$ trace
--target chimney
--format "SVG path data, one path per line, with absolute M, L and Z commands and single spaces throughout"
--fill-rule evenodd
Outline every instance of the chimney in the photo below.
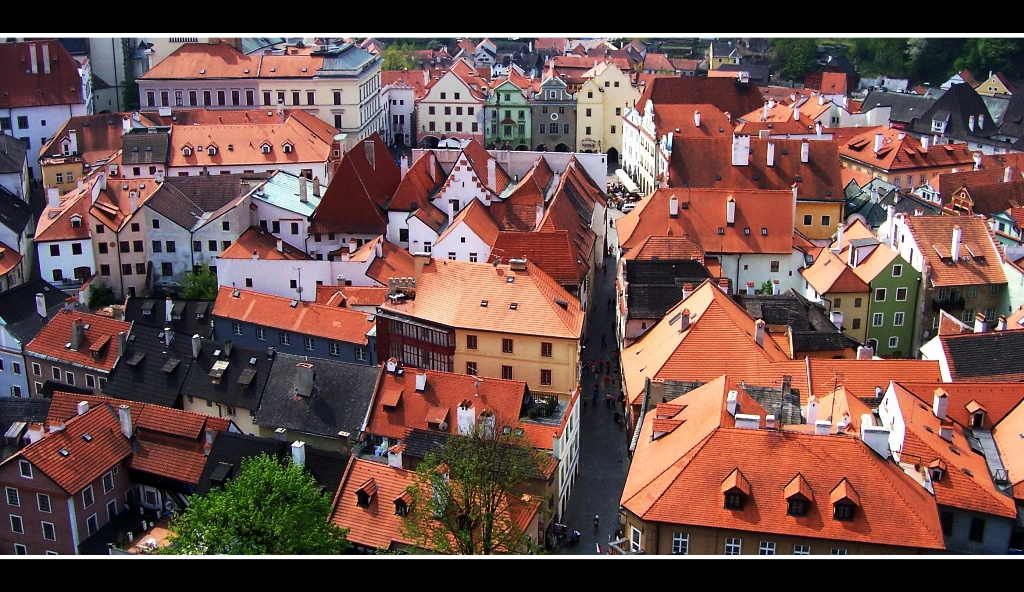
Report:
M 393 374 L 395 373 L 397 366 L 397 358 L 391 357 L 393 358 L 388 359 L 386 363 L 386 369 L 388 373 Z
M 815 132 L 817 136 L 821 136 L 822 134 L 822 122 L 820 121 L 816 121 L 815 124 Z
M 680 314 L 680 324 L 679 331 L 680 333 L 688 329 L 690 320 L 690 311 L 688 308 L 683 310 Z
M 257 251 L 255 249 L 252 253 L 252 260 L 257 261 L 259 260 L 259 256 Z
M 199 334 L 194 334 L 191 339 L 192 350 L 192 354 L 194 359 L 198 358 L 201 351 L 201 345 L 202 339 Z
M 69 297 L 65 299 L 64 310 L 71 311 L 77 299 L 76 297 Z
M 952 237 L 951 256 L 954 263 L 959 261 L 959 254 L 961 242 L 962 232 L 960 225 L 955 225 L 953 228 Z
M 775 421 L 776 420 L 775 415 L 771 414 L 767 414 L 765 418 L 765 427 L 768 429 L 775 429 L 776 426 Z
M 32 74 L 38 74 L 38 60 L 36 52 L 36 44 L 29 44 L 30 64 L 30 70 Z
M 729 293 L 729 279 L 725 277 L 721 277 L 718 281 L 719 288 L 728 295 Z
M 133 213 L 137 210 L 138 206 L 138 191 L 133 189 L 134 190 L 129 191 L 129 198 L 130 212 Z
M 762 121 L 767 119 L 769 115 L 769 111 L 772 105 L 771 106 L 772 101 L 769 100 L 764 104 L 762 117 Z
M 831 427 L 831 421 L 826 419 L 822 419 L 816 421 L 814 425 L 816 435 L 828 435 L 830 431 Z
M 88 401 L 82 400 L 77 405 L 77 415 L 82 415 L 86 413 L 89 409 L 89 405 Z
M 727 224 L 731 226 L 735 223 L 735 216 L 736 204 L 734 199 L 730 196 L 727 201 L 727 213 L 726 220 Z
M 750 134 L 733 134 L 732 139 L 732 166 L 747 166 L 749 162 L 750 138 Z
M 72 321 L 70 347 L 71 351 L 78 351 L 84 338 L 84 326 L 82 321 L 80 318 L 76 318 Z
M 313 196 L 317 198 L 321 198 L 321 188 L 320 181 L 318 176 L 314 176 L 313 181 Z
M 678 216 L 679 205 L 678 204 L 678 198 L 675 196 L 671 196 L 669 200 L 669 213 L 670 217 L 674 218 Z
M 1007 330 L 1007 320 L 1005 315 L 1000 315 L 998 320 L 997 331 L 1003 331 Z
M 1003 182 L 1010 182 L 1012 179 L 1012 167 L 1010 166 L 1006 166 L 1004 170 Z
M 415 390 L 418 392 L 423 392 L 425 388 L 427 380 L 427 375 L 425 371 L 421 371 L 416 374 L 415 379 Z
M 283 252 L 283 240 L 281 239 L 277 239 L 276 244 L 276 248 L 278 252 Z
M 684 300 L 689 297 L 689 296 L 693 291 L 693 287 L 692 283 L 684 283 L 682 293 L 683 291 L 683 298 Z
M 982 158 L 982 154 L 980 152 L 976 152 L 972 155 L 974 162 L 974 170 L 979 170 Z
M 307 194 L 307 182 L 305 177 L 301 176 L 299 178 L 299 199 L 301 203 L 308 203 Z
M 773 281 L 772 279 L 772 294 L 775 295 L 779 295 L 780 293 L 780 282 L 778 279 L 774 279 Z
M 945 420 L 947 416 L 948 396 L 942 387 L 937 387 L 933 393 L 933 412 L 935 416 L 941 420 Z
M 45 298 L 43 293 L 36 293 L 35 297 L 36 311 L 39 316 L 43 318 L 47 318 L 47 314 L 45 302 Z
M 700 127 L 700 111 L 695 109 L 694 114 L 694 119 L 695 127 L 698 128 Z
M 205 436 L 204 445 L 204 455 L 208 457 L 212 449 L 213 445 L 215 436 L 215 430 L 211 427 L 207 427 L 204 432 Z
M 986 331 L 987 327 L 985 314 L 983 312 L 979 312 L 975 315 L 974 324 L 974 333 L 983 333 Z
M 841 331 L 844 319 L 844 313 L 838 310 L 831 310 L 830 313 L 830 320 L 837 330 Z
M 383 257 L 383 249 L 382 244 L 384 239 L 381 237 L 376 241 L 375 246 L 375 257 L 379 258 Z
M 433 151 L 430 151 L 428 156 L 429 160 L 427 169 L 428 168 L 432 182 L 437 182 L 436 173 L 436 167 L 435 160 L 436 156 Z
M 751 296 L 755 295 L 755 282 L 751 281 L 747 281 L 747 296 Z
M 775 151 L 775 147 L 774 143 L 768 142 L 767 144 L 767 148 L 766 152 L 767 156 L 767 163 L 766 161 L 767 166 L 772 167 L 774 166 Z
M 940 437 L 947 441 L 951 441 L 953 436 L 953 424 L 952 420 L 945 419 L 940 422 L 939 433 Z
M 69 150 L 72 155 L 76 155 L 78 151 L 77 138 L 77 130 L 73 129 L 68 130 L 69 142 Z
M 404 179 L 409 169 L 408 155 L 403 154 L 400 158 L 400 179 Z
M 797 122 L 798 122 L 800 118 L 800 110 L 799 106 L 794 106 L 793 111 L 793 120 Z
M 163 332 L 164 334 L 164 342 L 165 346 L 169 346 L 170 342 L 172 341 L 173 335 L 173 330 L 169 327 L 165 327 Z
M 309 397 L 312 393 L 314 382 L 314 370 L 313 365 L 307 362 L 300 362 L 296 364 L 296 381 L 295 392 L 299 395 Z
M 296 441 L 291 444 L 292 460 L 293 464 L 302 467 L 305 463 L 305 445 L 303 441 Z
M 803 141 L 801 144 L 801 153 L 800 157 L 801 163 L 808 163 L 809 159 L 809 145 L 810 145 L 809 141 Z
M 923 136 L 921 139 L 922 150 L 928 151 L 929 149 L 930 139 L 928 136 Z
M 858 346 L 857 351 L 857 360 L 872 360 L 874 355 L 873 348 L 868 346 Z
M 734 427 L 741 429 L 750 429 L 755 430 L 760 427 L 760 416 L 755 414 L 750 414 L 738 413 L 734 415 Z
M 726 400 L 727 406 L 727 410 L 730 415 L 735 415 L 737 406 L 738 391 L 734 390 L 730 390 L 727 394 L 727 398 Z
M 539 228 L 542 222 L 543 217 L 544 213 L 544 207 L 543 203 L 538 203 L 536 206 L 536 215 L 535 228 Z
M 127 333 L 121 330 L 118 334 L 118 355 L 119 357 L 124 354 L 127 346 Z
M 285 442 L 287 432 L 286 428 L 282 427 L 275 428 L 275 440 L 281 442 Z
M 874 148 L 873 151 L 877 153 L 882 149 L 884 141 L 884 134 L 878 132 L 875 136 Z
M 843 246 L 844 230 L 844 225 L 839 225 L 837 232 L 837 238 L 835 244 L 831 250 L 837 254 L 841 251 Z
M 851 244 L 848 250 L 848 259 L 847 264 L 852 268 L 856 268 L 858 263 L 857 252 L 857 248 Z
M 119 422 L 123 435 L 127 438 L 131 438 L 133 433 L 131 421 L 131 413 L 129 405 L 120 405 L 118 410 Z
M 806 415 L 806 423 L 810 425 L 815 425 L 818 418 L 819 404 L 816 397 L 814 395 L 810 395 L 808 399 Z
M 59 188 L 55 187 L 46 187 L 47 201 L 47 206 L 52 209 L 56 209 L 60 207 L 59 192 Z
M 764 320 L 759 318 L 755 322 L 754 340 L 757 345 L 763 347 L 765 328 L 765 324 Z
M 983 131 L 985 118 L 984 114 L 979 114 L 978 117 L 977 122 L 977 126 L 979 131 Z
M 890 430 L 887 428 L 873 425 L 873 414 L 866 413 L 861 415 L 861 437 L 862 441 L 878 454 L 884 458 L 888 458 L 889 454 L 889 436 Z
M 496 181 L 496 166 L 494 157 L 487 160 L 488 187 L 492 192 L 497 192 Z
M 969 130 L 973 132 L 975 127 L 975 117 L 974 115 L 970 115 L 968 120 L 968 124 Z
M 172 316 L 173 302 L 171 297 L 167 296 L 165 300 L 165 322 L 169 324 L 172 320 Z

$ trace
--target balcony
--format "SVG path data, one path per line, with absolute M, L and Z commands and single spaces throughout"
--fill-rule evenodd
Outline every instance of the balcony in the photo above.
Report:
M 965 298 L 958 298 L 956 299 L 950 299 L 944 300 L 932 299 L 932 308 L 933 312 L 945 311 L 951 314 L 955 311 L 962 311 L 965 307 Z

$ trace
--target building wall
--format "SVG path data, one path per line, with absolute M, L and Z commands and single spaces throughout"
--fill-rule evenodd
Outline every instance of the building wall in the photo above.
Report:
M 76 550 L 72 528 L 71 508 L 70 499 L 65 491 L 37 468 L 32 466 L 32 478 L 21 477 L 19 461 L 15 460 L 0 466 L 0 482 L 4 487 L 4 495 L 0 504 L 2 508 L 0 520 L 0 554 L 7 555 L 15 555 L 15 544 L 25 545 L 29 555 L 42 555 L 49 551 L 64 555 L 76 554 Z M 53 523 L 56 541 L 44 540 L 42 534 L 42 521 Z M 51 512 L 40 512 L 36 494 L 49 495 Z M 8 503 L 5 487 L 12 487 L 18 490 L 19 506 L 13 506 Z M 13 533 L 11 525 L 11 514 L 22 518 L 24 534 Z
M 817 202 L 798 199 L 796 203 L 796 213 L 795 228 L 805 235 L 808 239 L 829 239 L 837 232 L 839 225 L 842 221 L 843 202 Z M 807 224 L 807 216 L 811 217 L 811 224 Z
M 516 149 L 519 145 L 532 146 L 532 137 L 533 133 L 531 111 L 529 103 L 520 88 L 507 81 L 500 85 L 485 101 L 485 130 L 486 146 L 495 141 L 497 148 L 501 148 L 505 142 L 509 143 L 511 149 Z M 511 129 L 508 134 L 501 122 L 508 119 L 512 120 Z
M 830 315 L 833 310 L 837 310 L 843 313 L 843 333 L 859 343 L 864 343 L 867 337 L 871 294 L 867 292 L 834 292 L 818 295 L 813 288 L 808 286 L 805 295 L 808 299 L 821 304 L 825 307 L 826 314 Z M 859 300 L 861 306 L 856 306 Z M 840 306 L 835 306 L 838 300 Z
M 939 509 L 940 517 L 947 513 L 952 515 L 952 527 L 949 534 L 944 534 L 944 541 L 949 552 L 966 555 L 985 554 L 996 554 L 1003 555 L 1007 554 L 1010 543 L 1010 538 L 1014 525 L 1014 520 L 953 507 L 940 505 Z M 981 520 L 984 524 L 980 541 L 974 541 L 970 539 L 972 524 L 976 520 Z
M 25 358 L 28 374 L 27 378 L 31 383 L 32 394 L 36 395 L 44 382 L 50 380 L 59 384 L 66 384 L 93 391 L 92 394 L 101 394 L 101 390 L 105 385 L 110 372 L 98 369 L 88 369 L 64 363 L 57 363 L 39 357 L 27 352 Z M 106 347 L 116 347 L 116 336 L 114 336 Z M 59 376 L 54 373 L 59 370 Z M 38 368 L 34 365 L 38 363 Z
M 191 233 L 154 210 L 144 206 L 140 211 L 142 216 L 137 216 L 144 221 L 148 243 L 149 259 L 152 263 L 156 287 L 164 287 L 173 291 L 179 291 L 185 279 L 185 274 L 191 271 L 194 265 Z M 170 264 L 172 273 L 169 277 L 163 275 L 163 263 Z M 160 245 L 160 252 L 155 252 L 154 245 L 157 241 Z M 168 248 L 173 244 L 173 252 Z
M 8 134 L 28 141 L 28 165 L 33 179 L 41 179 L 41 170 L 38 157 L 39 149 L 45 144 L 44 139 L 51 139 L 71 117 L 91 114 L 85 102 L 84 102 L 79 104 L 69 105 L 55 105 L 7 108 L 0 108 L 0 118 L 10 118 L 11 128 L 3 130 Z M 19 117 L 25 117 L 26 127 L 19 127 Z
M 620 155 L 623 149 L 623 117 L 628 109 L 634 106 L 639 99 L 641 94 L 639 90 L 632 86 L 627 72 L 623 72 L 619 67 L 610 63 L 599 75 L 595 76 L 593 80 L 599 89 L 596 95 L 601 104 L 601 115 L 600 134 L 598 138 L 601 143 L 602 152 L 607 153 L 613 147 Z M 576 96 L 578 103 L 583 96 L 589 98 L 588 89 L 581 87 L 581 91 Z M 579 128 L 576 135 L 580 137 Z M 584 122 L 577 125 L 584 126 Z M 620 163 L 623 158 L 619 157 Z
M 804 282 L 797 270 L 805 265 L 803 253 L 794 249 L 791 253 L 781 254 L 762 254 L 758 253 L 730 254 L 717 254 L 713 252 L 713 246 L 704 245 L 708 256 L 716 255 L 721 258 L 722 276 L 732 280 L 734 289 L 744 290 L 748 281 L 753 281 L 758 290 L 764 281 L 779 280 L 780 292 L 784 292 L 789 289 L 802 289 Z M 778 271 L 772 272 L 772 261 L 778 261 Z M 751 232 L 758 232 L 760 230 L 751 228 Z
M 146 287 L 150 249 L 150 245 L 148 241 L 146 220 L 144 214 L 140 216 L 132 216 L 117 232 L 102 224 L 101 220 L 91 215 L 87 218 L 92 232 L 96 263 L 93 270 L 100 275 L 101 281 L 108 284 L 112 289 L 116 298 L 123 300 L 130 289 L 134 289 L 136 294 L 141 294 Z M 107 254 L 101 254 L 99 244 L 107 243 Z M 108 265 L 110 272 L 109 277 L 103 273 L 103 265 Z M 128 242 L 128 251 L 122 251 L 121 242 Z M 103 231 L 99 232 L 99 226 L 103 226 Z M 132 225 L 138 225 L 136 230 Z M 111 241 L 116 244 L 110 246 Z
M 211 417 L 226 418 L 234 422 L 243 433 L 250 435 L 258 435 L 259 431 L 253 420 L 256 410 L 237 407 L 230 408 L 224 404 L 199 397 L 195 397 L 184 393 L 182 400 L 182 408 L 187 411 Z
M 216 260 L 218 282 L 219 286 L 230 286 L 255 290 L 267 294 L 295 299 L 299 297 L 295 288 L 291 287 L 292 280 L 303 287 L 303 300 L 310 301 L 314 298 L 315 285 L 329 285 L 379 286 L 379 284 L 364 274 L 372 260 L 361 261 L 293 260 L 228 258 Z
M 272 172 L 276 170 L 282 170 L 296 176 L 301 175 L 305 171 L 311 171 L 310 175 L 319 177 L 324 187 L 330 183 L 331 166 L 326 161 L 312 162 L 277 161 L 273 162 L 248 163 L 236 165 L 218 165 L 214 167 L 207 167 L 205 172 L 203 166 L 179 167 L 170 167 L 167 172 L 167 176 L 198 176 L 204 174 L 216 175 L 221 174 L 261 172 Z
M 385 139 L 390 144 L 397 141 L 400 135 L 404 145 L 408 146 L 413 144 L 414 119 L 415 107 L 415 91 L 410 87 L 389 86 L 382 88 L 381 101 L 386 111 L 384 115 L 387 122 L 386 130 L 388 135 Z M 395 121 L 397 116 L 400 121 Z
M 200 227 L 194 230 L 191 237 L 191 245 L 193 265 L 200 265 L 205 262 L 212 267 L 218 267 L 220 254 L 234 243 L 249 227 L 249 211 L 244 203 L 228 210 L 218 217 L 209 219 Z M 211 246 L 217 247 L 211 250 Z
M 502 378 L 502 366 L 512 366 L 512 379 L 526 382 L 531 391 L 558 394 L 560 399 L 567 400 L 578 381 L 579 341 L 530 335 L 457 329 L 453 372 L 467 373 L 467 362 L 476 362 L 478 375 L 484 377 Z M 541 369 L 551 370 L 552 380 L 550 385 L 541 385 Z M 503 338 L 512 339 L 513 353 L 503 353 Z M 552 343 L 552 355 L 547 357 L 542 356 L 542 342 Z M 474 351 L 467 347 L 467 335 L 476 335 L 477 347 Z
M 871 283 L 866 339 L 877 339 L 876 355 L 884 357 L 910 357 L 915 330 L 917 294 L 920 284 L 921 273 L 914 270 L 902 257 L 897 257 L 885 269 L 881 270 Z M 874 326 L 874 316 L 877 312 L 883 314 L 883 324 L 879 327 Z M 884 301 L 875 300 L 878 288 L 886 289 Z M 897 300 L 897 293 L 900 288 L 907 289 L 904 301 Z M 903 322 L 900 327 L 895 324 L 895 313 L 903 313 Z M 895 266 L 900 266 L 900 276 L 893 276 Z M 896 346 L 890 346 L 891 337 L 896 337 L 898 341 Z
M 312 349 L 307 349 L 305 341 L 306 334 L 245 322 L 241 322 L 214 315 L 214 339 L 221 342 L 231 340 L 235 345 L 256 350 L 264 350 L 271 345 L 278 352 L 324 359 L 338 360 L 358 364 L 373 365 L 377 363 L 374 356 L 375 340 L 371 339 L 366 345 L 358 344 L 317 336 L 313 337 Z M 331 354 L 329 345 L 337 342 L 339 351 L 338 355 Z M 262 339 L 257 334 L 257 328 L 265 330 Z M 283 343 L 283 334 L 287 336 L 289 343 Z
M 462 223 L 454 228 L 444 237 L 433 245 L 432 252 L 432 257 L 436 259 L 455 259 L 461 261 L 471 261 L 470 255 L 474 255 L 476 262 L 487 262 L 490 254 L 491 246 L 475 234 L 468 224 Z
M 77 181 L 84 177 L 83 168 L 83 164 L 81 158 L 69 158 L 63 159 L 58 162 L 53 162 L 57 159 L 47 159 L 53 164 L 41 164 L 41 174 L 43 186 L 47 188 L 56 188 L 59 195 L 63 195 L 72 190 L 77 188 Z M 57 181 L 59 175 L 60 181 Z
M 32 392 L 29 388 L 27 377 L 28 372 L 22 352 L 22 344 L 7 331 L 6 327 L 0 326 L 0 363 L 3 367 L 0 371 L 0 396 L 30 396 Z M 45 319 L 41 319 L 40 326 L 45 323 Z
M 37 243 L 37 255 L 39 259 L 40 274 L 41 278 L 59 287 L 63 285 L 61 281 L 55 279 L 54 270 L 60 270 L 60 277 L 72 279 L 70 283 L 74 283 L 74 270 L 78 267 L 88 267 L 91 273 L 95 273 L 98 268 L 95 264 L 93 250 L 87 238 L 78 240 L 60 241 L 53 241 Z M 60 255 L 51 255 L 50 245 L 58 245 Z M 73 255 L 73 244 L 81 245 L 81 254 Z
M 417 104 L 418 139 L 422 140 L 426 136 L 466 139 L 476 139 L 483 144 L 484 136 L 482 125 L 484 103 L 474 98 L 469 89 L 457 76 L 449 71 L 443 75 Z M 449 114 L 445 113 L 446 108 L 450 110 Z M 432 107 L 435 113 L 429 113 Z
M 534 126 L 532 133 L 533 141 L 533 146 L 535 150 L 542 146 L 546 147 L 546 151 L 557 151 L 559 144 L 564 144 L 567 148 L 566 152 L 576 152 L 577 125 L 576 98 L 560 85 L 542 86 L 540 91 L 533 98 L 531 115 Z M 556 131 L 551 131 L 551 124 L 556 124 Z M 553 97 L 549 94 L 553 92 L 557 94 Z M 617 129 L 618 134 L 622 129 Z

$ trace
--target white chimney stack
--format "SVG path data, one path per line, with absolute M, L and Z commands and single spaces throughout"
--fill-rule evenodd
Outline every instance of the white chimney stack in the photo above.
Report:
M 830 433 L 831 425 L 831 421 L 825 419 L 821 419 L 814 422 L 815 434 L 818 435 L 827 435 Z
M 980 152 L 976 152 L 972 154 L 974 162 L 974 170 L 979 170 L 982 158 L 982 154 Z
M 43 293 L 36 293 L 35 297 L 36 311 L 39 316 L 46 319 L 47 314 L 45 302 L 45 298 Z
M 277 239 L 276 243 L 276 247 L 278 252 L 283 252 L 283 240 L 281 239 Z
M 749 162 L 750 138 L 750 134 L 740 134 L 742 135 L 733 134 L 732 139 L 732 166 L 747 166 Z
M 759 346 L 763 347 L 764 338 L 765 330 L 765 322 L 761 319 L 757 319 L 755 322 L 755 328 L 754 335 L 755 343 Z
M 953 436 L 953 422 L 947 419 L 940 422 L 939 436 L 945 440 L 951 441 Z
M 127 438 L 132 438 L 131 414 L 129 405 L 120 405 L 118 411 L 119 417 L 119 421 L 123 435 Z
M 940 387 L 935 389 L 933 396 L 933 412 L 935 416 L 941 420 L 947 419 L 948 394 Z
M 774 279 L 773 281 L 772 279 L 772 294 L 775 295 L 779 295 L 780 293 L 780 282 L 778 279 Z
M 488 182 L 488 186 L 491 191 L 497 192 L 496 179 L 496 167 L 494 158 L 489 158 L 487 164 Z
M 727 201 L 727 224 L 732 226 L 735 222 L 735 218 L 736 204 L 734 199 L 730 196 Z
M 680 321 L 679 331 L 680 333 L 688 329 L 690 320 L 690 309 L 684 309 L 680 314 Z M 686 297 L 684 294 L 684 299 Z
M 313 179 L 313 193 L 314 197 L 321 198 L 321 189 L 319 177 L 315 176 Z
M 734 390 L 730 390 L 727 394 L 727 398 L 726 400 L 727 406 L 727 410 L 730 415 L 735 415 L 737 405 L 738 391 Z
M 765 418 L 765 427 L 768 429 L 774 429 L 776 426 L 775 420 L 776 421 L 775 415 L 771 414 L 767 414 Z
M 983 113 L 978 115 L 977 124 L 978 130 L 981 131 L 983 130 L 984 126 L 985 117 Z
M 861 440 L 874 451 L 884 458 L 888 458 L 889 454 L 889 436 L 890 430 L 887 428 L 873 425 L 873 416 L 869 412 L 861 415 Z
M 960 225 L 954 225 L 952 235 L 951 256 L 954 263 L 959 262 L 959 256 L 962 234 L 962 230 Z
M 700 119 L 701 119 L 699 110 L 695 110 L 694 113 L 694 119 L 695 127 L 699 128 L 700 126 Z
M 1005 315 L 1000 315 L 998 320 L 997 331 L 1003 331 L 1007 330 L 1007 320 Z
M 167 296 L 165 300 L 165 322 L 169 324 L 172 320 L 172 316 L 173 302 L 171 297 Z
M 821 136 L 822 134 L 822 130 L 823 126 L 821 121 L 816 121 L 815 124 L 815 132 L 817 136 Z
M 198 358 L 201 350 L 201 342 L 202 340 L 199 334 L 194 334 L 191 339 L 192 350 L 193 358 Z
M 857 360 L 869 360 L 873 359 L 874 355 L 874 351 L 872 347 L 868 346 L 858 346 L 857 351 Z
M 427 380 L 427 375 L 425 371 L 421 372 L 418 372 L 415 377 L 415 390 L 418 392 L 424 392 Z
M 768 142 L 766 152 L 767 156 L 766 161 L 767 166 L 772 167 L 774 166 L 775 151 L 775 147 L 774 143 Z
M 880 133 L 875 134 L 874 152 L 878 152 L 882 149 L 884 141 L 884 134 Z
M 986 331 L 987 327 L 986 318 L 984 312 L 979 312 L 975 315 L 974 326 L 974 333 L 982 333 Z
M 735 421 L 735 427 L 741 429 L 751 429 L 755 430 L 760 428 L 760 415 L 739 413 L 734 415 Z
M 677 217 L 679 208 L 678 204 L 678 200 L 676 196 L 671 196 L 669 200 L 669 211 L 670 217 Z
M 408 172 L 409 168 L 409 163 L 407 155 L 403 154 L 400 158 L 400 178 L 404 180 L 404 178 Z
M 293 464 L 302 467 L 305 463 L 305 445 L 303 441 L 296 441 L 291 444 L 292 460 Z
M 809 160 L 809 145 L 810 145 L 809 141 L 803 141 L 801 144 L 801 151 L 800 155 L 801 163 L 807 163 Z
M 974 114 L 969 116 L 968 124 L 969 130 L 973 132 L 975 127 L 975 118 Z
M 799 106 L 794 106 L 793 111 L 793 121 L 798 122 L 800 118 L 800 110 Z
M 751 296 L 755 295 L 755 282 L 751 281 L 747 281 L 747 295 Z
M 814 395 L 810 395 L 807 403 L 806 420 L 807 424 L 812 425 L 816 424 L 818 417 L 818 409 L 819 403 Z
M 77 405 L 77 415 L 82 415 L 86 413 L 89 409 L 89 405 L 88 401 L 82 400 Z
M 307 192 L 307 182 L 304 176 L 299 176 L 299 201 L 303 203 L 308 203 Z
M 693 291 L 693 287 L 692 283 L 684 283 L 682 292 L 684 301 Z M 687 310 L 683 312 L 688 312 Z
M 838 310 L 831 310 L 830 313 L 830 320 L 837 330 L 842 330 L 842 327 L 844 319 L 844 313 Z
M 922 149 L 926 151 L 929 149 L 930 142 L 930 138 L 927 136 L 923 136 L 921 139 Z

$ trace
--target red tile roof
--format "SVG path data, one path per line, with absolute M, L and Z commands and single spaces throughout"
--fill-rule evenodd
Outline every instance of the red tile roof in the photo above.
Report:
M 389 152 L 384 141 L 374 132 L 345 153 L 322 196 L 320 203 L 310 218 L 310 233 L 344 232 L 377 235 L 386 232 L 387 218 L 382 207 L 391 199 L 399 185 L 401 174 L 399 166 Z
M 64 124 L 46 144 L 40 152 L 40 159 L 50 157 L 59 159 L 64 157 L 61 148 L 61 142 L 69 137 L 71 131 L 75 132 L 79 155 L 84 163 L 94 165 L 101 160 L 106 160 L 121 149 L 123 132 L 122 117 L 130 116 L 130 112 L 120 112 L 118 113 L 102 113 L 90 115 L 76 116 L 69 119 Z
M 0 85 L 4 90 L 0 99 L 0 109 L 12 109 L 54 105 L 84 105 L 85 100 L 82 95 L 82 80 L 78 73 L 79 65 L 73 56 L 55 39 L 0 43 L 0 63 L 9 65 L 0 72 Z M 49 55 L 50 64 L 44 64 L 43 57 Z M 37 71 L 31 71 L 34 63 Z
M 373 248 L 376 248 L 376 240 L 382 244 L 382 257 L 375 257 L 365 272 L 366 276 L 387 287 L 389 278 L 413 277 L 415 268 L 413 256 L 407 251 L 385 239 L 381 236 L 363 245 L 374 243 Z
M 219 289 L 212 314 L 221 318 L 256 324 L 262 326 L 361 345 L 366 345 L 368 341 L 366 333 L 375 326 L 368 313 L 344 308 L 326 306 L 306 301 L 299 302 L 293 307 L 293 299 L 223 286 Z M 232 296 L 237 291 L 238 297 Z
M 479 199 L 471 199 L 469 204 L 462 209 L 435 241 L 435 246 L 446 237 L 460 224 L 465 224 L 482 241 L 488 245 L 492 245 L 499 234 L 499 228 L 491 217 L 487 207 Z
M 369 548 L 388 549 L 395 543 L 402 545 L 414 545 L 413 541 L 404 538 L 402 524 L 406 518 L 397 515 L 394 501 L 405 494 L 406 489 L 415 484 L 415 472 L 351 456 L 337 494 L 330 521 L 340 527 L 349 529 L 347 540 Z M 366 508 L 356 505 L 356 491 L 371 478 L 377 489 Z
M 931 287 L 972 285 L 1005 284 L 1007 279 L 1001 265 L 1002 257 L 991 234 L 991 230 L 984 218 L 961 216 L 905 216 L 906 225 L 931 271 L 928 277 Z M 960 261 L 946 263 L 943 259 L 951 256 L 953 230 L 957 225 L 961 230 Z
M 493 262 L 497 256 L 503 261 L 508 261 L 513 258 L 530 260 L 559 284 L 569 290 L 579 286 L 588 272 L 589 264 L 587 260 L 574 255 L 575 249 L 569 238 L 569 232 L 565 230 L 556 231 L 518 232 L 507 231 L 498 233 L 492 247 L 488 262 Z
M 652 75 L 643 77 L 647 82 L 637 103 L 637 109 L 642 115 L 648 99 L 652 101 L 656 111 L 666 104 L 712 104 L 724 113 L 730 113 L 734 118 L 740 114 L 750 112 L 762 106 L 764 101 L 758 87 L 753 84 L 738 84 L 733 77 L 723 78 L 690 76 L 682 77 L 671 75 Z
M 649 236 L 636 246 L 623 255 L 623 259 L 628 261 L 639 260 L 696 260 L 704 263 L 705 253 L 700 244 L 688 236 Z
M 277 250 L 277 240 L 274 235 L 259 227 L 254 226 L 249 228 L 219 255 L 219 259 L 250 259 L 255 254 L 262 260 L 309 260 L 313 259 L 300 248 L 286 242 L 282 241 L 282 250 Z
M 123 332 L 127 334 L 131 328 L 131 324 L 108 317 L 65 309 L 53 317 L 25 347 L 25 353 L 57 361 L 59 363 L 71 363 L 87 368 L 108 372 L 112 369 L 119 356 L 118 333 Z M 84 337 L 76 352 L 65 346 L 70 343 L 72 334 L 72 324 L 76 321 L 81 322 L 83 326 L 88 325 L 88 329 L 83 330 Z
M 243 79 L 247 78 L 254 79 L 258 77 L 260 72 L 260 61 L 263 56 L 257 55 L 246 55 L 230 44 L 223 41 L 219 43 L 185 43 L 161 60 L 139 78 L 143 80 L 159 80 L 196 79 L 202 77 L 210 79 L 221 78 Z
M 991 429 L 1012 411 L 1024 398 L 1024 384 L 1016 382 L 982 382 L 958 381 L 937 385 L 933 382 L 921 383 L 900 380 L 896 383 L 905 390 L 922 401 L 931 409 L 937 391 L 945 394 L 947 398 L 946 416 L 966 428 L 973 425 L 970 407 L 974 404 L 976 410 L 978 405 L 985 410 L 985 419 L 981 429 Z
M 974 165 L 973 156 L 966 143 L 932 145 L 925 151 L 920 140 L 898 129 L 877 127 L 870 128 L 847 140 L 840 142 L 839 157 L 863 162 L 873 168 L 897 172 L 924 168 L 970 166 Z M 883 138 L 881 150 L 875 151 L 876 137 L 880 133 Z
M 438 191 L 445 181 L 447 176 L 433 151 L 429 151 L 424 155 L 411 163 L 404 177 L 403 176 L 392 197 L 386 202 L 385 206 L 388 211 L 396 211 L 409 212 L 414 210 L 413 204 L 422 207 L 430 202 L 433 195 Z
M 82 190 L 74 189 L 59 198 L 59 203 L 57 209 L 46 205 L 38 217 L 36 224 L 34 242 L 39 243 L 43 242 L 73 240 L 89 240 L 90 236 L 89 219 L 90 196 L 93 182 L 94 184 L 101 169 L 94 169 L 94 174 L 87 177 Z M 82 220 L 77 227 L 72 225 L 71 218 L 76 216 Z
M 645 521 L 870 544 L 889 544 L 919 549 L 942 550 L 944 546 L 937 508 L 929 493 L 857 438 L 838 435 L 818 435 L 776 430 L 737 428 L 725 405 L 727 391 L 736 390 L 743 413 L 766 414 L 731 378 L 721 377 L 672 401 L 683 409 L 666 416 L 683 422 L 668 433 L 652 439 L 655 414 L 645 416 L 620 504 Z M 789 516 L 784 490 L 798 473 L 806 483 L 805 488 L 813 497 L 806 517 Z M 723 508 L 723 484 L 732 474 L 748 483 L 750 498 L 741 510 Z M 857 504 L 851 521 L 832 520 L 832 501 L 845 496 Z
M 719 109 L 711 104 L 670 104 L 655 106 L 655 126 L 660 134 L 674 133 L 674 137 L 716 137 L 721 136 L 730 137 L 735 124 Z M 699 113 L 700 123 L 698 128 L 695 113 Z

